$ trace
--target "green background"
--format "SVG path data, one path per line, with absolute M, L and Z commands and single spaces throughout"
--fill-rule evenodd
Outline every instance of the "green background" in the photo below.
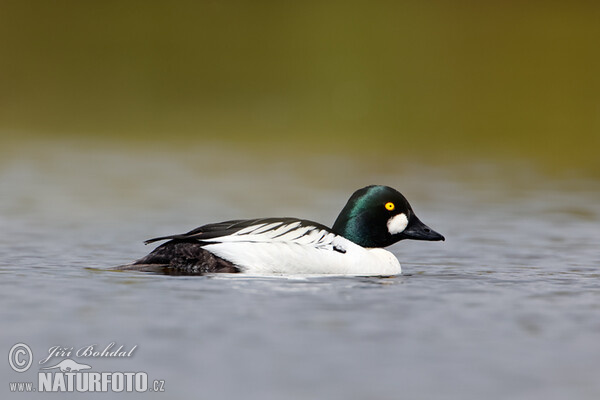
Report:
M 214 1 L 210 2 L 110 1 L 0 1 L 0 6 L 0 134 L 3 142 L 75 138 L 181 145 L 217 141 L 259 149 L 272 147 L 297 152 L 372 154 L 401 159 L 413 157 L 440 162 L 486 158 L 527 159 L 550 171 L 573 171 L 600 178 L 600 1 L 400 1 L 396 2 L 316 1 Z

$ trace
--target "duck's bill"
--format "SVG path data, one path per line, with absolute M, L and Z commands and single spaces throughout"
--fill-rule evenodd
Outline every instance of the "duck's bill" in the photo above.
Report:
M 407 227 L 402 233 L 404 239 L 422 240 L 431 241 L 443 241 L 445 240 L 444 236 L 430 228 L 413 215 L 411 221 Z

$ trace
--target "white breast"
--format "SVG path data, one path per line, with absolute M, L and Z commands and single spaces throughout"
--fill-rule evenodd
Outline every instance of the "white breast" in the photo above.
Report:
M 383 249 L 366 249 L 342 237 L 314 226 L 300 226 L 299 222 L 289 224 L 277 223 L 246 228 L 232 235 L 208 240 L 213 243 L 203 246 L 206 250 L 242 268 L 244 273 L 255 274 L 333 274 L 356 275 L 395 275 L 401 273 L 401 267 L 396 257 L 391 253 Z

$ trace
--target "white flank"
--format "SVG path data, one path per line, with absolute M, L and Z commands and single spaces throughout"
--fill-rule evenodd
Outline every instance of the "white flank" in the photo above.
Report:
M 401 213 L 389 219 L 387 223 L 387 227 L 390 234 L 394 235 L 403 232 L 406 228 L 408 224 L 408 219 L 404 213 Z
M 299 221 L 290 224 L 278 226 L 282 223 L 268 225 L 271 230 L 265 230 L 266 226 L 262 224 L 246 228 L 232 235 L 205 240 L 213 243 L 203 246 L 206 250 L 242 268 L 244 273 L 253 274 L 329 274 L 352 275 L 395 275 L 401 273 L 401 267 L 396 257 L 391 253 L 383 249 L 370 249 L 364 248 L 344 238 L 314 226 L 300 226 Z

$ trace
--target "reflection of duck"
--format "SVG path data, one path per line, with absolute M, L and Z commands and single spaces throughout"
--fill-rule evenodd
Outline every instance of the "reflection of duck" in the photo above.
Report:
M 401 267 L 395 256 L 382 248 L 404 239 L 427 240 L 431 241 L 444 240 L 442 235 L 432 230 L 420 221 L 403 195 L 388 186 L 369 186 L 354 192 L 331 228 L 310 221 L 293 218 L 270 218 L 229 221 L 201 226 L 187 233 L 150 239 L 146 243 L 164 240 L 169 240 L 141 259 L 119 268 L 149 271 L 167 270 L 173 273 L 196 274 L 219 272 L 261 274 L 340 274 L 363 275 L 392 275 L 401 273 Z

